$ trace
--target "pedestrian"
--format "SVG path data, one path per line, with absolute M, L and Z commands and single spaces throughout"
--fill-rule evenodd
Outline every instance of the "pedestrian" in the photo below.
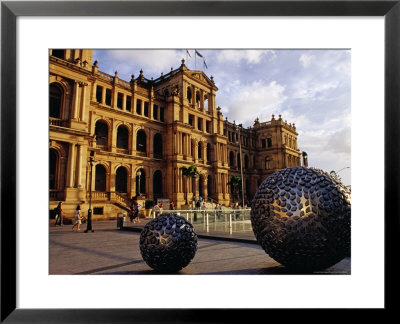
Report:
M 201 209 L 205 210 L 207 207 L 204 201 L 201 206 Z
M 175 206 L 174 207 L 174 203 L 172 200 L 170 203 L 170 210 L 174 210 Z
M 130 219 L 130 222 L 133 222 L 134 216 L 134 201 L 132 201 L 130 207 L 129 215 Z
M 62 202 L 59 202 L 56 208 L 55 225 L 55 226 L 59 225 L 62 226 L 63 224 L 63 217 Z
M 80 227 L 83 217 L 81 213 L 81 210 L 80 205 L 77 205 L 75 212 L 74 224 L 73 224 L 72 229 L 73 231 L 76 225 L 77 227 L 77 231 L 81 230 L 80 229 Z
M 153 207 L 154 214 L 155 212 L 155 217 L 161 216 L 160 215 L 160 206 L 161 205 L 157 204 Z
M 140 223 L 139 218 L 139 206 L 135 201 L 134 203 L 134 223 Z
M 200 200 L 197 200 L 195 206 L 195 210 L 200 210 L 201 205 Z M 194 221 L 197 221 L 197 212 L 195 212 L 194 215 Z
M 200 203 L 201 203 L 203 199 L 202 196 L 199 196 L 199 199 Z

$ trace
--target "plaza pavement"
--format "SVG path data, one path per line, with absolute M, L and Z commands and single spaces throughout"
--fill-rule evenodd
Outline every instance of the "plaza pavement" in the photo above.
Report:
M 80 232 L 72 231 L 72 225 L 55 226 L 51 223 L 49 229 L 49 274 L 127 275 L 138 274 L 158 274 L 142 260 L 139 248 L 139 238 L 141 229 L 150 219 L 142 219 L 138 225 L 126 221 L 122 230 L 117 227 L 117 220 L 92 222 L 93 232 L 84 233 L 87 224 L 82 224 Z M 188 266 L 177 273 L 188 275 L 201 274 L 205 275 L 254 274 L 297 274 L 287 269 L 268 256 L 257 243 L 252 232 L 248 230 L 249 222 L 237 222 L 230 232 L 226 225 L 210 224 L 207 232 L 206 224 L 195 224 L 195 230 L 198 236 L 198 247 L 195 257 Z M 350 258 L 345 258 L 334 266 L 313 274 L 350 274 Z

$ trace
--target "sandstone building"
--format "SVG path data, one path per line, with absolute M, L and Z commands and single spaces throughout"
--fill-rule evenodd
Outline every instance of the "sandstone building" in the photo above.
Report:
M 84 211 L 88 208 L 89 190 L 92 189 L 93 218 L 115 216 L 119 209 L 127 206 L 132 198 L 138 196 L 147 199 L 165 198 L 173 201 L 179 207 L 198 196 L 229 206 L 234 200 L 229 183 L 231 176 L 241 176 L 241 164 L 243 168 L 246 201 L 250 201 L 260 183 L 270 174 L 282 168 L 300 165 L 300 152 L 297 146 L 297 135 L 295 126 L 282 120 L 281 116 L 262 123 L 256 120 L 252 128 L 243 128 L 224 119 L 216 101 L 217 88 L 213 79 L 200 71 L 188 70 L 183 61 L 179 68 L 152 80 L 146 79 L 142 70 L 137 77 L 132 76 L 130 82 L 119 79 L 118 74 L 109 75 L 98 70 L 98 61 L 92 62 L 93 50 L 53 49 L 49 54 L 49 166 L 50 209 L 63 200 L 65 210 L 72 215 L 77 204 L 81 204 Z M 196 166 L 200 176 L 194 179 L 183 177 L 182 167 Z M 93 160 L 91 167 L 90 156 Z

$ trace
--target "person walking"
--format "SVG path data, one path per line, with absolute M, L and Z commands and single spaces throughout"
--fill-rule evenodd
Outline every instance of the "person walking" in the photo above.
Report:
M 133 200 L 130 206 L 129 216 L 130 218 L 130 222 L 133 222 L 135 210 L 134 212 L 134 206 L 135 202 Z
M 62 202 L 59 202 L 56 208 L 56 213 L 55 220 L 56 218 L 55 225 L 55 226 L 59 225 L 62 226 L 63 224 L 63 217 Z
M 139 218 L 139 206 L 135 201 L 134 203 L 134 223 L 140 223 Z
M 81 230 L 80 229 L 81 222 L 83 218 L 83 215 L 82 217 L 81 212 L 80 205 L 77 205 L 75 212 L 74 225 L 73 223 L 72 229 L 73 231 L 76 225 L 77 227 L 77 231 Z

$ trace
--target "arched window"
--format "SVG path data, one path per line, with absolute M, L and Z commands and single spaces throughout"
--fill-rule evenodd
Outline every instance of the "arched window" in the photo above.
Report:
M 192 101 L 192 92 L 190 87 L 188 87 L 187 90 L 187 98 L 190 104 Z
M 116 173 L 115 188 L 116 192 L 123 193 L 127 193 L 127 182 L 128 174 L 126 168 L 122 166 L 117 169 Z
M 230 150 L 229 157 L 229 164 L 232 168 L 234 165 L 234 153 L 231 151 Z
M 160 158 L 162 158 L 163 150 L 162 141 L 162 137 L 160 133 L 158 133 L 154 135 L 154 139 L 153 148 L 154 156 Z
M 124 126 L 119 126 L 117 132 L 117 148 L 128 150 L 129 148 L 129 130 Z
M 142 168 L 136 172 L 136 195 L 145 194 L 146 190 L 146 179 L 145 170 Z
M 204 98 L 204 108 L 208 110 L 209 106 L 209 104 L 208 95 L 205 95 Z
M 244 168 L 247 169 L 248 169 L 249 165 L 249 159 L 247 155 L 248 154 L 244 155 Z
M 211 162 L 211 147 L 209 143 L 207 143 L 206 148 L 206 158 L 207 162 Z
M 267 157 L 265 160 L 265 169 L 271 169 L 271 162 L 269 158 Z
M 203 186 L 204 176 L 201 175 L 199 181 L 199 195 L 203 197 L 204 197 L 204 190 Z
M 53 118 L 61 118 L 61 109 L 62 105 L 63 93 L 62 89 L 57 85 L 53 83 L 53 84 L 50 85 L 49 90 L 49 116 Z
M 202 159 L 202 150 L 203 146 L 201 142 L 199 142 L 198 145 L 198 159 Z
M 139 130 L 137 133 L 137 143 L 136 147 L 137 151 L 142 152 L 146 152 L 146 145 L 147 139 L 146 134 L 144 130 Z
M 237 167 L 240 168 L 241 166 L 241 162 L 240 155 L 238 152 L 237 157 Z
M 99 191 L 104 192 L 106 191 L 106 170 L 104 166 L 100 164 L 97 164 L 95 168 L 95 191 Z
M 162 174 L 160 170 L 158 170 L 154 172 L 153 181 L 153 192 L 156 197 L 162 197 Z
M 209 197 L 212 196 L 213 193 L 212 188 L 212 178 L 209 174 L 207 177 L 207 192 Z
M 50 149 L 49 152 L 49 189 L 57 189 L 56 183 L 57 171 L 57 167 L 58 157 L 56 152 L 54 149 Z
M 195 97 L 196 101 L 196 105 L 199 109 L 200 107 L 201 102 L 200 99 L 200 95 L 198 91 L 196 93 L 196 99 Z
M 108 126 L 106 122 L 99 120 L 101 121 L 97 121 L 95 125 L 96 145 L 105 148 L 103 149 L 107 149 L 108 143 Z

